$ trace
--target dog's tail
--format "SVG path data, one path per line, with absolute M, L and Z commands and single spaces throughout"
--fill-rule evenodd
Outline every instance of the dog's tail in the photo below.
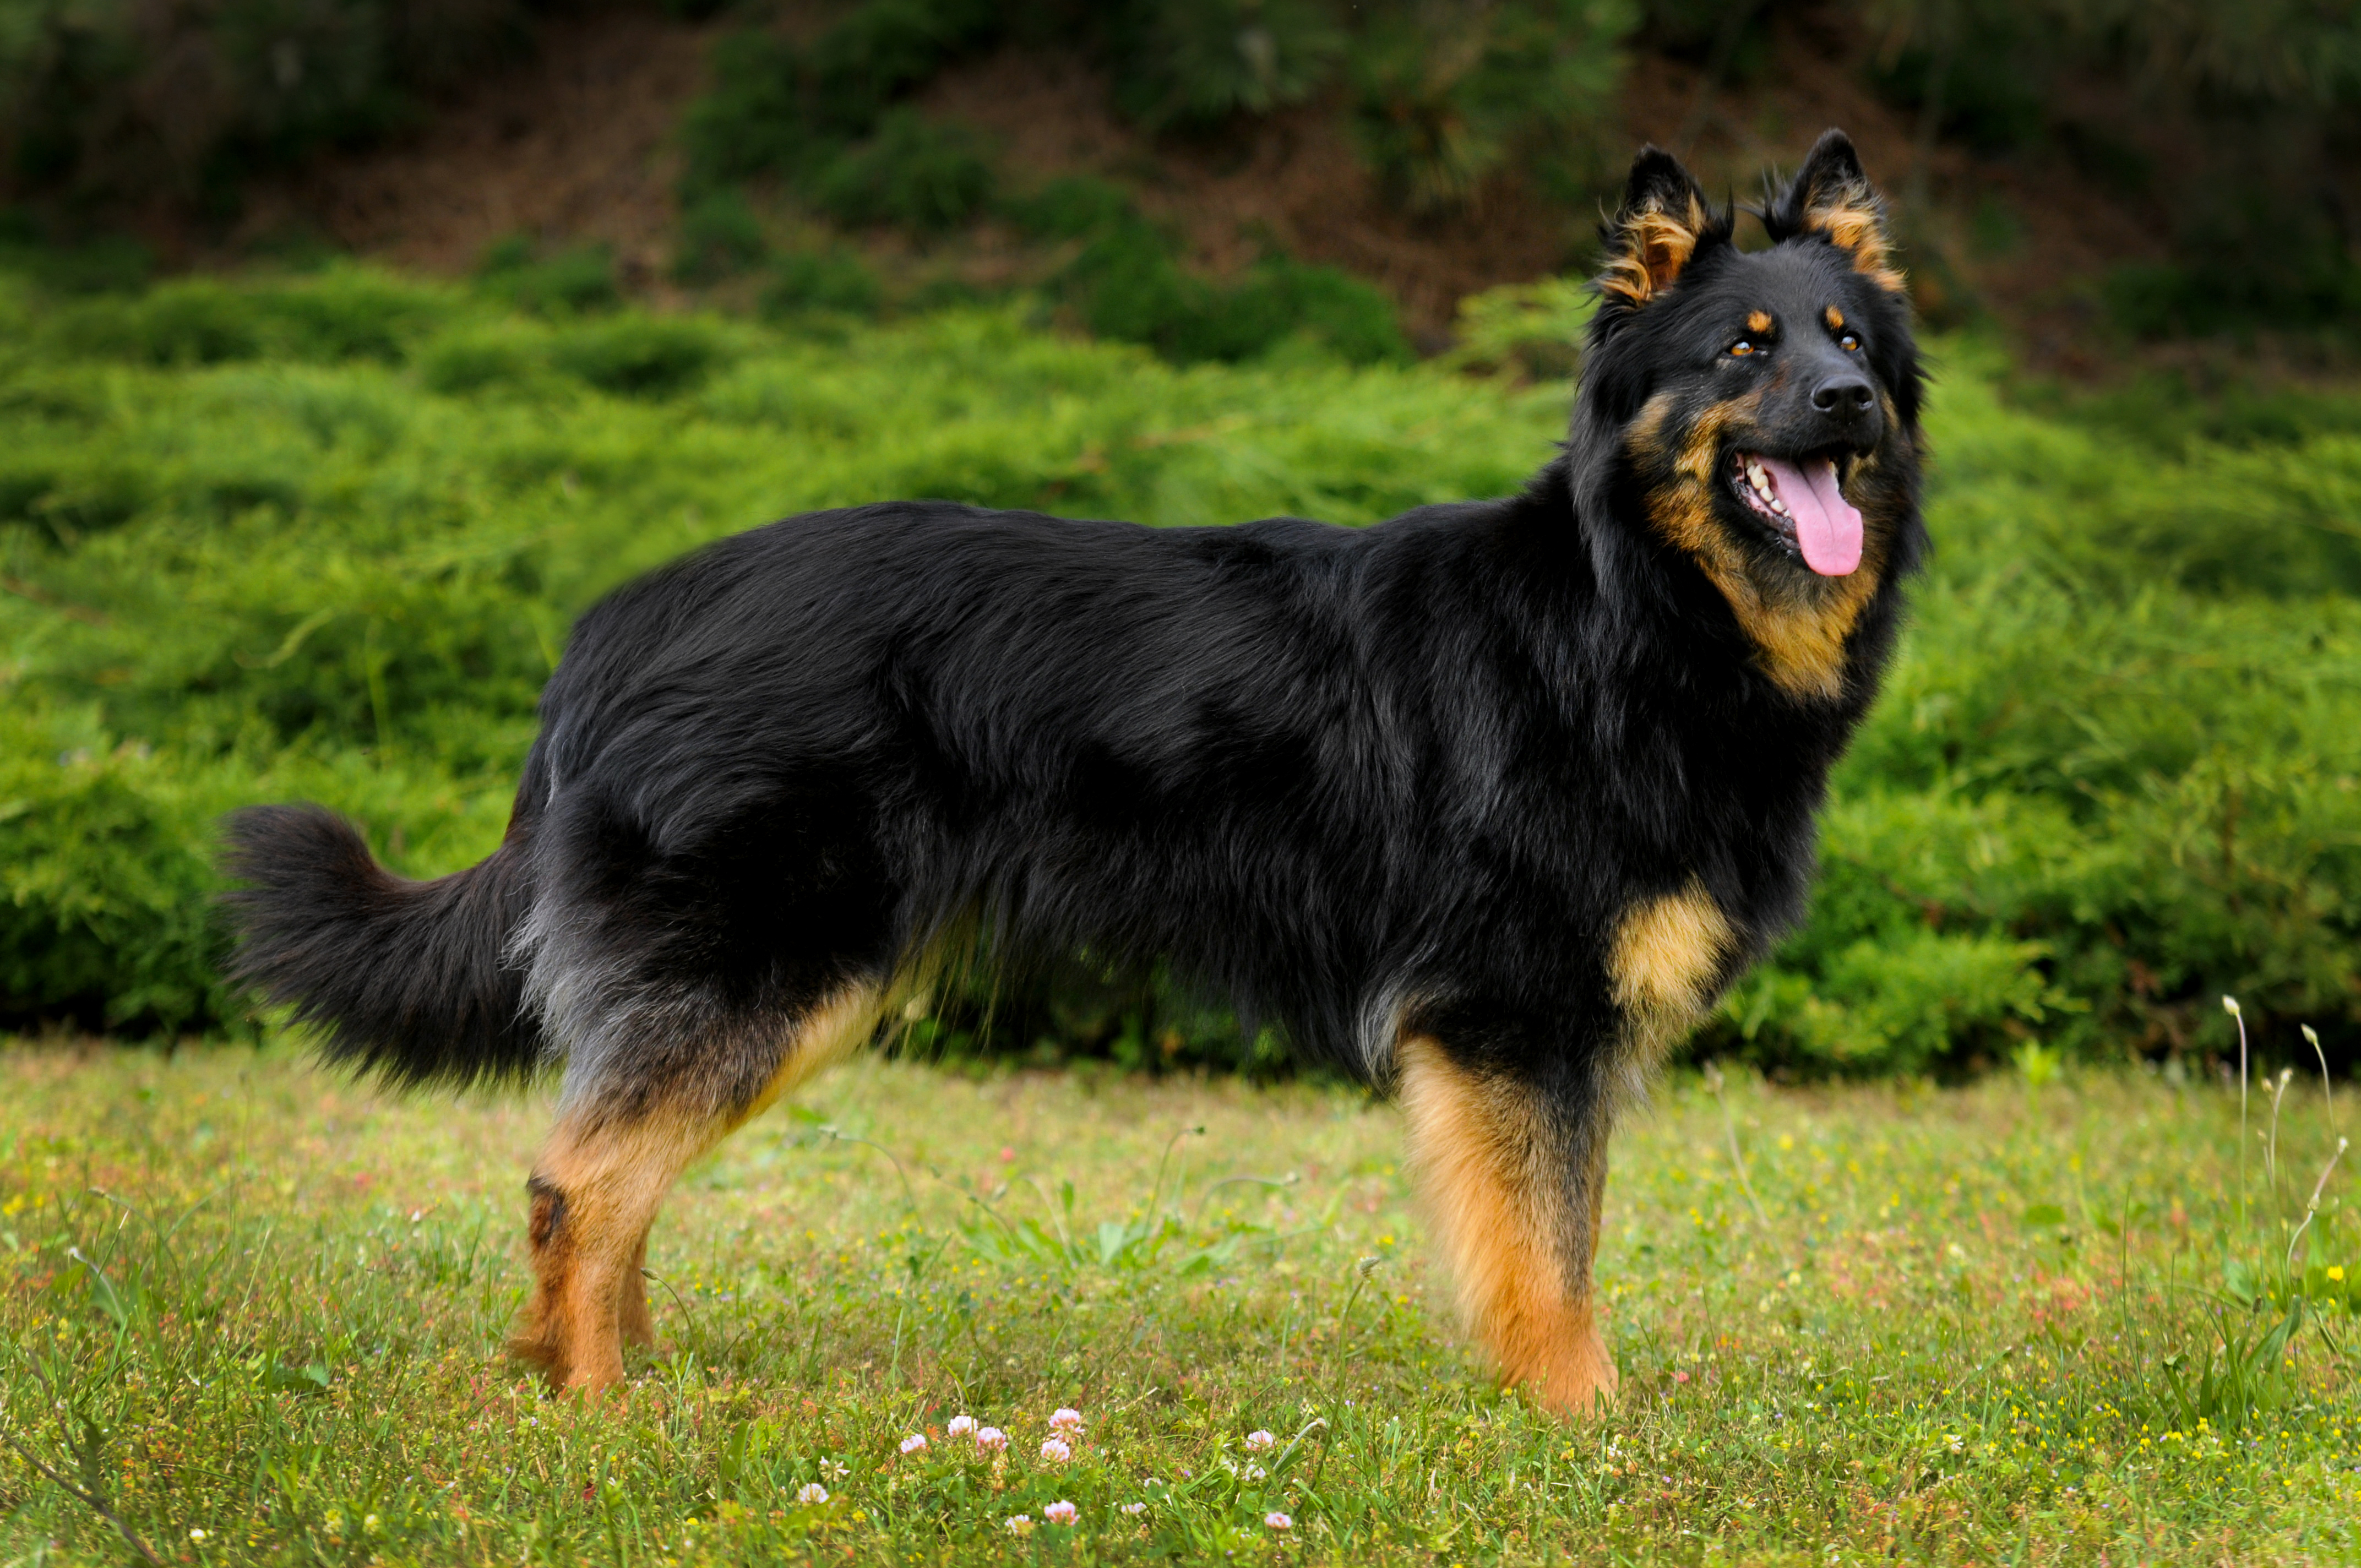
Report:
M 240 936 L 231 975 L 321 1031 L 325 1057 L 407 1086 L 525 1079 L 540 1064 L 542 1037 L 534 1020 L 522 1014 L 522 976 L 502 964 L 503 950 L 531 903 L 520 842 L 513 838 L 480 864 L 432 882 L 409 882 L 380 868 L 353 824 L 316 806 L 247 808 L 228 819 L 224 869 L 245 886 L 224 899 Z

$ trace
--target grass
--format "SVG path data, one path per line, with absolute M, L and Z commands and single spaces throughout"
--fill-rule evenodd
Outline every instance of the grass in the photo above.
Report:
M 1788 1090 L 1677 1076 L 1619 1142 L 1600 1266 L 1624 1380 L 1621 1404 L 1596 1424 L 1565 1429 L 1490 1387 L 1447 1323 L 1444 1282 L 1428 1270 L 1391 1111 L 1341 1087 L 1071 1073 L 961 1076 L 901 1061 L 863 1060 L 742 1133 L 684 1182 L 650 1254 L 663 1349 L 605 1404 L 547 1398 L 499 1354 L 523 1287 L 521 1181 L 546 1114 L 537 1102 L 394 1101 L 313 1073 L 284 1045 L 180 1053 L 20 1044 L 0 1056 L 0 1562 L 123 1562 L 135 1552 L 94 1503 L 160 1560 L 191 1563 L 1290 1562 L 2325 1562 L 2361 1553 L 2347 1286 L 2361 1249 L 2342 1168 L 2282 1265 L 2334 1139 L 2319 1095 L 2268 1080 L 2250 1097 L 2254 1155 L 2240 1168 L 2235 1085 L 2061 1071 L 2047 1052 L 1974 1087 Z M 985 1463 L 945 1431 L 963 1412 L 1010 1433 L 1005 1456 Z M 1036 1457 L 1058 1406 L 1086 1421 L 1068 1464 Z

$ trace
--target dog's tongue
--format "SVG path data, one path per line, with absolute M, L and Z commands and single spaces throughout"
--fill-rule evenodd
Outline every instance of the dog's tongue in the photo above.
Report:
M 1795 525 L 1798 544 L 1808 566 L 1820 575 L 1835 576 L 1851 574 L 1860 565 L 1863 543 L 1862 515 L 1841 496 L 1833 464 L 1826 459 L 1809 460 L 1800 466 L 1764 455 L 1759 459 L 1771 477 Z

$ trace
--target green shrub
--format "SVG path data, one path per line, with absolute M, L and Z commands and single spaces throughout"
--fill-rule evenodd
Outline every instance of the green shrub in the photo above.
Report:
M 104 235 L 68 243 L 43 236 L 42 226 L 27 219 L 0 233 L 0 267 L 20 272 L 54 295 L 86 295 L 134 291 L 148 284 L 155 269 L 155 255 L 144 245 L 128 236 Z
M 194 279 L 166 284 L 137 299 L 95 301 L 61 314 L 57 329 L 69 345 L 82 353 L 132 359 L 158 365 L 212 364 L 251 357 L 261 353 L 266 343 L 261 311 L 250 295 L 209 280 Z
M 713 47 L 711 88 L 690 104 L 683 115 L 682 137 L 687 169 L 685 184 L 691 192 L 704 192 L 726 182 L 755 175 L 791 171 L 807 158 L 820 139 L 806 107 L 803 57 L 787 42 L 765 33 L 747 32 L 725 36 Z
M 1436 5 L 1396 1 L 1372 5 L 1354 46 L 1352 67 L 1356 116 L 1366 155 L 1395 199 L 1413 211 L 1429 212 L 1465 204 L 1488 178 L 1512 164 L 1546 195 L 1573 203 L 1587 199 L 1599 182 L 1622 62 L 1619 46 L 1639 19 L 1633 5 L 1588 0 L 1506 0 Z
M 1250 359 L 1291 341 L 1311 345 L 1355 364 L 1406 361 L 1411 356 L 1390 301 L 1373 286 L 1334 269 L 1305 265 L 1281 257 L 1265 259 L 1227 287 L 1182 269 L 1167 237 L 1135 214 L 1093 240 L 1067 270 L 1062 283 L 1092 332 L 1104 337 L 1148 345 L 1176 364 Z
M 2101 295 L 2112 322 L 2135 336 L 2157 340 L 2250 329 L 2258 324 L 2297 329 L 2338 326 L 2361 317 L 2361 270 L 2328 234 L 2288 236 L 2269 258 L 2257 258 L 2242 244 L 2218 258 L 2117 264 L 2101 280 Z
M 898 110 L 884 116 L 869 140 L 839 155 L 819 175 L 812 192 L 821 210 L 850 227 L 890 224 L 924 234 L 957 227 L 983 209 L 992 194 L 993 172 L 978 137 L 963 127 L 928 120 L 913 111 Z
M 462 5 L 391 5 L 371 0 L 191 0 L 163 6 L 120 0 L 14 0 L 0 15 L 0 135 L 17 181 L 85 206 L 100 201 L 150 203 L 159 195 L 218 211 L 235 205 L 239 176 L 406 125 L 428 99 L 526 47 L 525 5 L 513 0 Z
M 172 280 L 139 295 L 82 300 L 50 313 L 49 330 L 71 353 L 157 365 L 213 365 L 264 356 L 324 362 L 364 357 L 399 364 L 413 342 L 437 324 L 438 313 L 421 304 L 417 292 L 367 269 L 332 267 L 296 286 L 237 286 L 202 277 Z
M 767 318 L 776 319 L 814 312 L 861 316 L 874 314 L 882 301 L 882 290 L 874 274 L 854 251 L 831 251 L 823 253 L 799 252 L 781 257 L 774 266 L 770 282 L 762 298 L 762 311 Z
M 568 329 L 554 337 L 549 358 L 555 368 L 601 390 L 621 396 L 660 398 L 674 396 L 698 385 L 724 356 L 725 349 L 719 334 L 708 325 L 696 321 L 631 316 Z
M 1005 214 L 1022 232 L 1037 239 L 1069 240 L 1085 238 L 1137 220 L 1136 203 L 1128 191 L 1110 181 L 1089 176 L 1063 176 L 1049 181 L 1037 191 L 1009 198 L 1004 204 Z
M 541 688 L 575 614 L 609 586 L 719 533 L 800 510 L 920 494 L 1179 525 L 1289 512 L 1352 522 L 1521 484 L 1564 431 L 1565 387 L 1464 380 L 1435 366 L 1357 370 L 1267 336 L 1326 308 L 1299 274 L 1268 266 L 1224 290 L 1187 276 L 1150 229 L 1129 258 L 1177 303 L 1134 324 L 1180 343 L 1258 346 L 1178 369 L 1133 348 L 1040 334 L 1013 307 L 797 333 L 630 313 L 554 326 L 464 291 L 373 280 L 408 364 L 302 348 L 287 323 L 342 312 L 349 278 L 219 287 L 251 313 L 260 350 L 246 360 L 101 351 L 61 329 L 17 330 L 0 372 L 0 628 L 8 699 L 0 707 L 0 1012 L 166 1029 L 228 1022 L 203 905 L 214 814 L 255 799 L 318 798 L 357 816 L 398 870 L 426 875 L 472 861 L 498 842 Z M 1808 924 L 1737 992 L 1699 1045 L 1795 1073 L 1952 1072 L 2017 1050 L 2220 1050 L 2224 991 L 2273 1039 L 2309 1020 L 2339 1052 L 2361 1035 L 2361 574 L 2346 546 L 2361 503 L 2361 398 L 2325 388 L 2234 409 L 2177 390 L 2081 402 L 2036 389 L 2020 407 L 1987 348 L 1941 341 L 1929 512 L 1938 549 L 1886 691 L 1835 777 Z M 1138 1063 L 1255 1063 L 1269 1043 L 1154 981 L 1072 969 L 937 999 L 943 1048 L 1029 1054 L 1047 1041 Z M 0 287 L 0 331 L 49 318 L 51 303 Z M 1565 302 L 1541 292 L 1514 308 L 1553 322 Z
M 1331 80 L 1345 43 L 1334 7 L 1319 0 L 1131 0 L 1113 10 L 1118 104 L 1134 118 L 1153 128 L 1179 123 L 1213 124 L 1237 114 L 1261 114 L 1310 98 Z
M 707 194 L 687 205 L 682 214 L 673 269 L 675 280 L 685 283 L 708 283 L 751 269 L 761 263 L 768 252 L 768 242 L 761 222 L 741 192 L 725 190 Z
M 216 975 L 225 946 L 212 918 L 211 817 L 234 799 L 218 770 L 189 769 L 185 757 L 159 758 L 138 742 L 108 743 L 85 723 L 60 723 L 13 706 L 0 710 L 0 1027 L 52 1019 L 138 1034 L 173 1031 L 228 1016 L 227 993 Z
M 571 247 L 546 258 L 538 256 L 531 239 L 519 236 L 500 240 L 489 247 L 477 268 L 478 284 L 488 295 L 544 317 L 563 317 L 611 310 L 621 302 L 611 252 L 605 245 Z
M 959 54 L 989 39 L 997 30 L 1001 8 L 983 0 L 865 0 L 825 30 L 810 48 L 807 77 L 812 123 L 824 133 L 851 137 L 864 136 L 876 128 L 891 105 Z
M 804 50 L 769 33 L 752 31 L 727 36 L 714 49 L 712 88 L 691 104 L 684 117 L 687 190 L 694 194 L 761 173 L 797 178 L 842 154 L 850 143 L 878 132 L 896 102 L 953 59 L 994 38 L 1000 30 L 1002 12 L 980 0 L 867 0 L 841 16 Z
M 546 373 L 548 334 L 515 323 L 502 323 L 462 328 L 435 340 L 421 354 L 419 367 L 422 382 L 428 389 L 449 396 L 497 388 L 527 386 Z

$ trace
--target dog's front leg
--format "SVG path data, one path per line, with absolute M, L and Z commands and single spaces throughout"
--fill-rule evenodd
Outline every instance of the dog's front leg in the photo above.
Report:
M 1400 1088 L 1422 1200 L 1452 1274 L 1465 1324 L 1494 1359 L 1504 1382 L 1521 1387 L 1542 1405 L 1565 1415 L 1586 1415 L 1614 1395 L 1618 1375 L 1601 1332 L 1590 1276 L 1605 1183 L 1609 1110 L 1602 1096 L 1542 1081 L 1513 1070 L 1462 1065 L 1431 1036 L 1409 1036 L 1400 1044 Z

